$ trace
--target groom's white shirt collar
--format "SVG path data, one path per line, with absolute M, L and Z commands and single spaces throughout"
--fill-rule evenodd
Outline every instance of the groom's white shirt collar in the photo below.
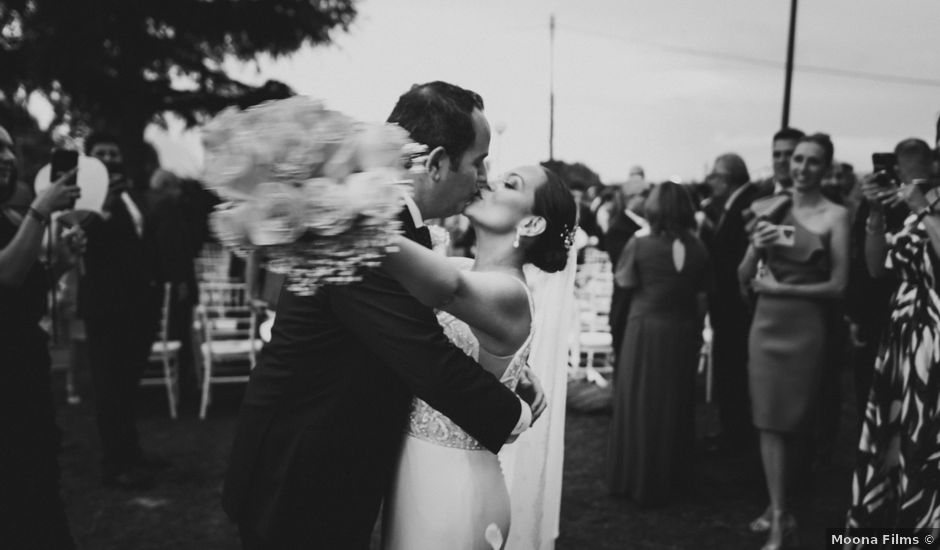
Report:
M 416 228 L 424 227 L 424 223 L 422 215 L 417 205 L 409 194 L 405 194 L 403 199 Z

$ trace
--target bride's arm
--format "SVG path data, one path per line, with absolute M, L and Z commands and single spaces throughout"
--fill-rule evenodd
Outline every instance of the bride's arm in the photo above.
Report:
M 515 351 L 528 335 L 531 322 L 527 296 L 517 280 L 505 274 L 461 270 L 446 258 L 407 239 L 401 237 L 396 244 L 399 250 L 388 255 L 383 262 L 383 268 L 404 286 L 406 290 L 426 306 L 446 311 L 497 342 L 505 349 L 507 354 Z M 494 354 L 502 351 L 493 349 Z

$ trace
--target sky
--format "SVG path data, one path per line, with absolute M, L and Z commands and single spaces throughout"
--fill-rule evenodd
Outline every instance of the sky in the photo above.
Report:
M 300 93 L 324 99 L 328 106 L 364 120 L 385 120 L 398 96 L 414 83 L 443 79 L 481 93 L 493 131 L 490 153 L 495 170 L 546 160 L 549 154 L 550 16 L 554 14 L 555 159 L 588 164 L 607 183 L 625 180 L 632 164 L 644 166 L 648 179 L 701 179 L 715 157 L 729 151 L 743 155 L 754 177 L 770 173 L 770 137 L 780 127 L 790 1 L 782 0 L 364 0 L 357 2 L 359 15 L 347 33 L 336 33 L 334 45 L 303 49 L 290 57 L 228 64 L 229 73 L 252 84 L 278 78 Z M 889 150 L 901 139 L 918 136 L 933 144 L 934 123 L 940 111 L 940 48 L 936 47 L 940 3 L 935 0 L 830 0 L 799 3 L 790 125 L 808 132 L 824 131 L 833 137 L 837 159 L 854 164 L 858 172 L 869 172 L 871 152 Z M 199 173 L 198 136 L 173 124 L 168 135 L 154 129 L 149 132 L 167 166 L 187 174 Z

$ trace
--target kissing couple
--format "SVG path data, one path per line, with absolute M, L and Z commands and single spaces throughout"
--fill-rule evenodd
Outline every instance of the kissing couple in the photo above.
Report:
M 414 86 L 400 97 L 387 121 L 406 129 L 412 140 L 428 147 L 424 171 L 414 177 L 400 213 L 403 234 L 380 268 L 368 271 L 360 283 L 323 287 L 311 296 L 299 296 L 282 287 L 271 338 L 251 376 L 239 415 L 223 496 L 223 508 L 238 525 L 244 549 L 368 549 L 379 510 L 383 509 L 382 547 L 393 550 L 502 548 L 510 527 L 509 495 L 496 453 L 530 427 L 546 406 L 544 394 L 527 364 L 533 338 L 534 303 L 522 267 L 529 263 L 548 273 L 574 269 L 567 260 L 577 222 L 575 201 L 561 179 L 541 166 L 518 167 L 490 183 L 485 167 L 491 135 L 480 95 L 442 81 Z M 476 259 L 448 258 L 430 249 L 431 237 L 424 221 L 462 213 L 468 217 L 476 233 Z

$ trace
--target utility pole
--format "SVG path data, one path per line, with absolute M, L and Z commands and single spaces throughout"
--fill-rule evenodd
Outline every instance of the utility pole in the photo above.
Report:
M 797 0 L 791 0 L 790 20 L 789 27 L 787 56 L 783 105 L 782 123 L 781 128 L 789 127 L 789 118 L 792 80 L 794 53 L 797 6 Z
M 555 105 L 554 82 L 554 52 L 555 30 L 555 15 L 551 13 L 550 20 L 550 112 L 549 145 L 549 160 L 554 160 L 554 113 Z

